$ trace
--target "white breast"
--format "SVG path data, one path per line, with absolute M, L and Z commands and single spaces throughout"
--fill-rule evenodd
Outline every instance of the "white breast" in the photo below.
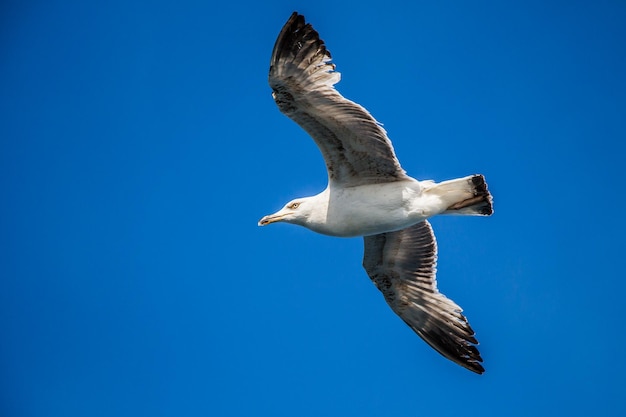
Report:
M 328 197 L 328 206 L 324 220 L 306 226 L 317 232 L 333 236 L 348 237 L 370 235 L 403 229 L 426 218 L 423 212 L 416 208 L 415 201 L 421 197 L 421 187 L 417 181 L 400 181 L 389 183 L 364 185 L 355 187 L 328 189 L 324 192 Z

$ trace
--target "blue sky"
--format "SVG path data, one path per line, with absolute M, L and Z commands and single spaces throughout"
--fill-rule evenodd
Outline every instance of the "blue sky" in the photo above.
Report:
M 623 203 L 626 124 L 626 4 L 620 1 L 390 2 L 252 2 L 35 1 L 2 3 L 0 17 L 0 191 L 0 414 L 14 417 L 63 416 L 416 416 L 623 415 L 624 344 Z M 361 268 L 362 240 L 324 237 L 289 224 L 258 228 L 257 221 L 292 198 L 319 192 L 327 180 L 321 156 L 310 138 L 275 107 L 267 83 L 268 60 L 277 34 L 293 10 L 303 13 L 324 38 L 343 77 L 337 89 L 364 106 L 386 127 L 403 167 L 414 177 L 439 181 L 479 172 L 485 174 L 496 203 L 492 218 L 440 217 L 432 221 L 439 242 L 439 290 L 461 305 L 477 333 L 487 373 L 478 377 L 436 354 L 393 314 Z

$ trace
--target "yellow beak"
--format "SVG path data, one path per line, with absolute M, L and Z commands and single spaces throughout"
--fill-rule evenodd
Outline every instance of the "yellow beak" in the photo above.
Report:
M 269 224 L 281 221 L 284 216 L 284 214 L 276 213 L 277 214 L 273 214 L 265 216 L 259 220 L 258 225 L 259 226 L 265 226 Z

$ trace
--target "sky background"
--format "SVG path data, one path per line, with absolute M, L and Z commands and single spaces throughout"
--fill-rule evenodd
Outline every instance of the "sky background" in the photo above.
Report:
M 0 6 L 0 413 L 6 417 L 205 416 L 554 416 L 623 416 L 626 330 L 623 222 L 626 118 L 626 3 L 622 1 L 494 1 L 400 2 L 276 1 L 272 2 L 9 1 Z M 258 228 L 257 221 L 295 197 L 316 194 L 326 186 L 325 167 L 314 142 L 275 107 L 267 81 L 270 54 L 278 32 L 294 9 L 302 13 L 322 35 L 343 77 L 338 91 L 368 108 L 387 130 L 403 167 L 414 177 L 439 181 L 482 172 L 494 196 L 495 214 L 491 218 L 443 217 L 432 219 L 439 246 L 438 288 L 462 306 L 478 337 L 486 373 L 479 377 L 438 355 L 393 314 L 361 267 L 362 240 L 325 237 L 289 224 Z

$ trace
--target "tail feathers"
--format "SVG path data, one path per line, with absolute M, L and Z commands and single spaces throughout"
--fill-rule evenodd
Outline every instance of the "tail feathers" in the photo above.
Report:
M 486 183 L 483 175 L 479 174 L 457 180 L 453 180 L 449 182 L 451 186 L 453 185 L 457 187 L 462 186 L 466 192 L 462 199 L 450 205 L 444 213 L 449 214 L 476 215 L 480 215 L 487 216 L 493 214 L 493 200 Z

